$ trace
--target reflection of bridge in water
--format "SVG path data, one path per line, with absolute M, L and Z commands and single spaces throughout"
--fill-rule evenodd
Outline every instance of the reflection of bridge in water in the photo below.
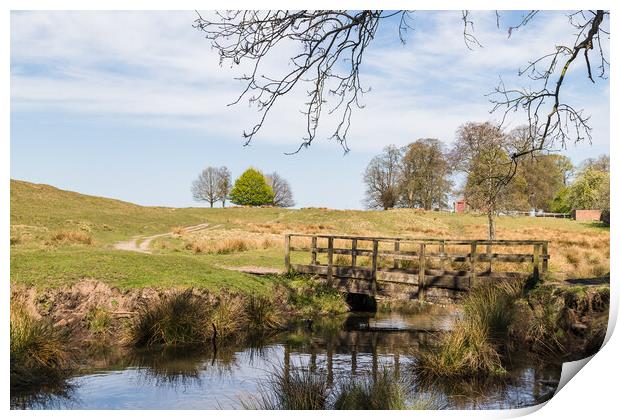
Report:
M 288 342 L 284 344 L 284 371 L 287 376 L 292 366 L 304 368 L 312 372 L 324 369 L 329 383 L 333 382 L 335 371 L 347 371 L 352 375 L 369 372 L 375 380 L 382 365 L 392 365 L 396 374 L 400 374 L 401 366 L 401 355 L 404 360 L 411 360 L 411 353 L 415 354 L 421 347 L 431 344 L 440 330 L 436 327 L 425 328 L 375 327 L 372 318 L 352 316 L 348 318 L 342 329 L 313 336 L 306 342 L 296 344 Z

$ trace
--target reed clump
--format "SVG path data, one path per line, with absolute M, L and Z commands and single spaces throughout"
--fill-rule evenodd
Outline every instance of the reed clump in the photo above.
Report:
M 327 409 L 330 389 L 325 373 L 312 372 L 306 369 L 295 368 L 288 370 L 282 368 L 275 371 L 261 387 L 259 396 L 255 398 L 241 402 L 244 408 L 268 410 L 320 410 Z
M 73 363 L 68 346 L 68 335 L 64 330 L 55 327 L 48 321 L 41 319 L 35 319 L 28 314 L 21 304 L 12 302 L 10 318 L 10 376 L 11 390 L 19 390 L 35 386 L 54 385 L 62 383 L 73 371 Z
M 255 331 L 276 330 L 284 328 L 285 326 L 284 316 L 281 309 L 273 300 L 261 295 L 251 295 L 246 299 L 245 308 L 248 323 L 250 330 Z
M 464 314 L 451 331 L 444 334 L 437 347 L 433 351 L 421 353 L 415 364 L 415 370 L 424 377 L 473 377 L 485 375 L 492 376 L 504 376 L 507 372 L 502 365 L 501 352 L 510 332 L 510 328 L 516 317 L 516 302 L 523 293 L 523 283 L 503 282 L 476 287 L 463 302 Z
M 188 346 L 202 344 L 212 339 L 213 329 L 210 322 L 211 314 L 209 307 L 194 295 L 192 289 L 178 292 L 163 297 L 157 301 L 142 305 L 133 321 L 129 326 L 126 333 L 126 342 L 135 347 L 174 346 Z
M 348 379 L 338 384 L 334 393 L 333 402 L 333 408 L 340 410 L 400 410 L 409 408 L 407 401 L 407 385 L 395 375 L 393 371 L 384 368 L 378 373 L 376 379 L 369 376 L 358 379 L 349 377 Z

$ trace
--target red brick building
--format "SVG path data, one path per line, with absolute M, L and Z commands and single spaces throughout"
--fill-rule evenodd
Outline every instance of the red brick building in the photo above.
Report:
M 468 211 L 468 205 L 465 199 L 460 199 L 462 200 L 455 201 L 454 204 L 454 212 L 459 213 L 464 213 Z

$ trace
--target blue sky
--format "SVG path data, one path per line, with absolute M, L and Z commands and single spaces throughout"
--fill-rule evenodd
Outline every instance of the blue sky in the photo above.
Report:
M 389 143 L 401 146 L 421 137 L 437 137 L 449 146 L 459 125 L 467 121 L 497 120 L 500 115 L 489 115 L 490 105 L 486 97 L 501 77 L 514 87 L 530 82 L 516 78 L 517 70 L 531 60 L 570 40 L 571 31 L 563 12 L 546 12 L 508 38 L 505 31 L 496 29 L 494 12 L 474 12 L 476 34 L 484 47 L 469 51 L 463 43 L 460 12 L 416 12 L 406 45 L 399 43 L 394 25 L 386 24 L 367 51 L 361 82 L 372 89 L 363 99 L 366 108 L 355 112 L 349 138 L 350 152 L 344 156 L 341 147 L 326 139 L 333 128 L 333 120 L 325 120 L 312 147 L 293 156 L 283 154 L 296 148 L 303 133 L 303 116 L 299 113 L 305 98 L 300 88 L 276 107 L 261 132 L 249 147 L 243 147 L 241 133 L 255 122 L 258 112 L 244 103 L 227 108 L 243 87 L 233 79 L 242 70 L 219 66 L 217 55 L 200 33 L 191 27 L 195 13 L 186 12 L 13 12 L 11 19 L 11 177 L 91 194 L 112 197 L 148 205 L 184 206 L 201 205 L 192 201 L 189 186 L 203 167 L 227 165 L 235 177 L 250 165 L 268 172 L 276 170 L 290 181 L 298 207 L 319 206 L 338 208 L 360 208 L 364 190 L 360 177 L 369 160 Z M 570 144 L 565 153 L 577 162 L 609 152 L 609 83 L 599 80 L 593 85 L 585 77 L 583 66 L 577 66 L 568 74 L 565 94 L 592 115 L 593 143 Z M 284 68 L 290 47 L 267 62 L 265 72 L 273 75 Z M 521 121 L 517 114 L 509 122 L 513 127 Z M 521 14 L 515 11 L 506 18 L 515 19 Z

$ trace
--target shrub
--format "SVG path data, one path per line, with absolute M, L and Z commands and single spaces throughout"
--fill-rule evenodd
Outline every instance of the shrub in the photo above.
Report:
M 271 204 L 274 198 L 274 191 L 268 186 L 262 173 L 254 169 L 250 168 L 245 171 L 236 181 L 230 193 L 230 200 L 234 203 L 239 205 L 256 206 Z
M 55 385 L 64 381 L 73 372 L 73 363 L 69 355 L 67 336 L 66 332 L 51 325 L 48 321 L 36 320 L 29 316 L 21 305 L 12 303 L 10 321 L 10 374 L 11 390 L 18 390 L 34 386 Z
M 159 301 L 147 303 L 141 306 L 135 319 L 130 325 L 127 332 L 127 342 L 136 347 L 169 346 L 187 346 L 205 343 L 212 338 L 213 332 L 210 322 L 211 315 L 208 306 L 194 295 L 192 289 L 181 292 L 176 292 L 168 296 L 162 297 Z

